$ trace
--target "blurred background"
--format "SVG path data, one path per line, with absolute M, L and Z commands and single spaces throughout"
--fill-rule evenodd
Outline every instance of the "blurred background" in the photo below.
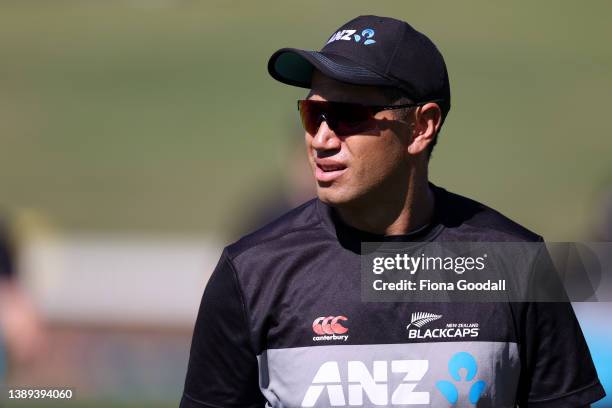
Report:
M 312 195 L 310 176 L 305 171 L 301 130 L 294 102 L 307 91 L 278 84 L 266 74 L 267 58 L 284 45 L 318 50 L 339 25 L 360 14 L 378 14 L 404 19 L 432 38 L 446 58 L 454 103 L 431 161 L 431 178 L 436 184 L 488 204 L 551 241 L 612 241 L 612 146 L 609 99 L 612 88 L 611 3 L 606 1 L 576 2 L 342 2 L 190 1 L 186 0 L 66 1 L 0 1 L 0 214 L 4 258 L 0 281 L 0 330 L 5 339 L 0 352 L 0 376 L 10 386 L 72 386 L 77 400 L 44 406 L 176 407 L 182 390 L 193 323 L 203 288 L 223 246 Z M 610 304 L 579 304 L 575 306 L 609 395 L 612 391 Z M 595 407 L 612 406 L 610 398 Z

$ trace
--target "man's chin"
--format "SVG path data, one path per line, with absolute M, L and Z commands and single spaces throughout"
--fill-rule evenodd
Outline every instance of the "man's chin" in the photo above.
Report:
M 334 187 L 335 186 L 330 186 L 326 187 L 318 186 L 317 191 L 318 198 L 324 203 L 333 207 L 339 207 L 349 205 L 355 202 L 357 197 L 355 195 Z

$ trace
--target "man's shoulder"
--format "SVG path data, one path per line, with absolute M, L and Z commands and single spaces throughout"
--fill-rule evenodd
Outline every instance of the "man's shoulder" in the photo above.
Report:
M 446 235 L 456 235 L 466 241 L 471 240 L 497 242 L 516 241 L 535 242 L 543 240 L 541 236 L 530 230 L 490 207 L 473 199 L 451 192 L 436 186 L 437 195 L 444 197 L 441 210 L 443 221 L 446 227 Z
M 235 242 L 226 247 L 226 252 L 230 258 L 234 258 L 248 250 L 261 247 L 285 237 L 290 236 L 299 235 L 303 232 L 316 231 L 320 228 L 321 220 L 317 211 L 317 199 L 314 198 L 290 210 L 264 226 L 244 236 Z

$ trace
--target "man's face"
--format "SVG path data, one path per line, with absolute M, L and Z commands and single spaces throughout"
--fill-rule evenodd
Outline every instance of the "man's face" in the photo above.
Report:
M 398 117 L 399 111 L 388 110 L 376 113 L 374 126 L 358 133 L 339 137 L 323 120 L 316 134 L 305 133 L 305 138 L 309 161 L 313 171 L 317 185 L 317 194 L 322 201 L 334 206 L 368 204 L 378 200 L 384 200 L 390 194 L 396 194 L 406 189 L 410 172 L 408 147 L 411 137 L 411 124 Z M 316 71 L 313 75 L 311 91 L 308 99 L 313 100 L 357 103 L 365 105 L 390 105 L 389 100 L 378 87 L 351 85 L 336 81 Z

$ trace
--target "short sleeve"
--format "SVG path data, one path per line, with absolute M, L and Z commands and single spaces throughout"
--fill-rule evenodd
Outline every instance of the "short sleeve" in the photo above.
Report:
M 521 376 L 519 384 L 518 399 L 519 407 L 556 408 L 572 408 L 586 406 L 604 397 L 605 393 L 600 383 L 587 345 L 570 303 L 564 302 L 536 302 L 523 305 L 523 321 L 521 325 Z
M 183 397 L 180 404 L 180 408 L 225 407 L 263 407 L 265 400 L 259 389 L 258 368 L 256 356 L 251 344 L 246 310 L 233 266 L 225 250 L 205 289 L 194 330 Z

